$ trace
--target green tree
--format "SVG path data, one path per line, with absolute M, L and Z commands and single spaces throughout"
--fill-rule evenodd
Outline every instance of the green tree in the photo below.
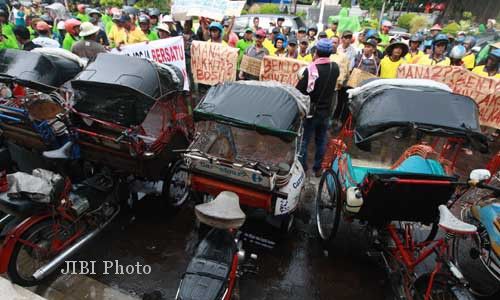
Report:
M 99 0 L 100 5 L 104 7 L 122 7 L 124 3 L 124 1 L 122 0 Z
M 384 1 L 385 0 L 360 0 L 359 3 L 360 7 L 365 10 L 375 9 L 379 9 L 381 8 Z

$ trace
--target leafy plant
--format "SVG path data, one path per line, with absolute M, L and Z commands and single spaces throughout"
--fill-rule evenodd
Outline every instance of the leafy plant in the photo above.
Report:
M 446 34 L 449 34 L 456 35 L 459 30 L 460 32 L 460 25 L 455 22 L 453 22 L 448 24 L 443 28 L 442 32 Z
M 158 8 L 163 12 L 169 12 L 170 10 L 170 2 L 172 1 L 158 0 L 140 0 L 134 4 L 134 7 L 139 8 L 148 8 L 153 7 Z
M 411 20 L 410 25 L 410 31 L 411 33 L 415 33 L 424 28 L 427 27 L 427 17 L 423 16 L 416 16 Z
M 404 14 L 399 17 L 397 22 L 398 26 L 406 29 L 410 29 L 410 24 L 413 19 L 413 18 L 417 16 L 417 14 L 413 13 L 406 13 L 408 14 Z
M 280 14 L 280 10 L 278 5 L 270 3 L 268 3 L 260 6 L 260 13 L 263 14 Z
M 341 7 L 351 8 L 351 0 L 342 0 L 341 3 Z
M 122 7 L 124 3 L 124 1 L 122 0 L 99 0 L 99 4 L 104 7 Z
M 462 14 L 463 19 L 466 20 L 471 20 L 473 19 L 473 15 L 472 12 L 468 11 L 464 11 Z
M 381 8 L 384 1 L 385 0 L 360 0 L 359 3 L 360 7 L 364 10 L 377 9 L 377 10 Z
M 254 4 L 248 9 L 248 13 L 251 14 L 256 14 L 260 13 L 260 5 L 256 4 Z

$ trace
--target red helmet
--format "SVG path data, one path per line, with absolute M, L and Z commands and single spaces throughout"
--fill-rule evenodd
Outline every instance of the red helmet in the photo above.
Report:
M 81 24 L 81 22 L 79 20 L 75 19 L 72 18 L 65 21 L 64 26 L 65 24 L 65 30 L 72 35 L 76 35 L 76 31 L 73 29 L 77 26 L 80 26 Z

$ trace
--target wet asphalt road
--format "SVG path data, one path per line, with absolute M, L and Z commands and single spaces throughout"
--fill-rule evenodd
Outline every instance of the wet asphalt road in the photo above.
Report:
M 261 222 L 249 220 L 244 232 L 253 233 L 277 242 L 275 248 L 271 250 L 249 244 L 245 246 L 246 250 L 258 255 L 257 263 L 259 270 L 257 275 L 248 274 L 240 280 L 240 289 L 241 299 L 382 299 L 384 294 L 384 272 L 365 255 L 366 246 L 360 230 L 346 225 L 339 235 L 339 247 L 327 257 L 316 235 L 315 226 L 312 222 L 313 198 L 318 179 L 313 179 L 304 193 L 302 205 L 297 212 L 293 231 L 286 237 L 280 237 L 278 232 Z M 198 242 L 198 235 L 194 220 L 192 206 L 188 205 L 174 214 L 165 212 L 156 199 L 151 198 L 141 201 L 133 210 L 125 211 L 115 223 L 86 249 L 79 259 L 88 260 L 119 260 L 122 265 L 139 263 L 150 265 L 152 270 L 150 275 L 93 275 L 94 278 L 103 283 L 140 297 L 156 291 L 161 292 L 163 299 L 174 299 L 180 279 Z

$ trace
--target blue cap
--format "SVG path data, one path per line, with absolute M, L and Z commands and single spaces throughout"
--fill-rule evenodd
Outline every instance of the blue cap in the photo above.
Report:
M 326 38 L 322 38 L 317 42 L 316 47 L 317 51 L 324 53 L 332 53 L 333 47 L 332 41 Z
M 223 30 L 223 26 L 218 22 L 214 22 L 216 21 L 212 22 L 211 23 L 208 28 L 210 29 L 208 30 L 214 29 L 212 28 L 218 29 L 221 33 Z
M 490 56 L 492 56 L 496 58 L 496 59 L 500 59 L 500 49 L 495 49 L 491 51 L 489 55 Z

